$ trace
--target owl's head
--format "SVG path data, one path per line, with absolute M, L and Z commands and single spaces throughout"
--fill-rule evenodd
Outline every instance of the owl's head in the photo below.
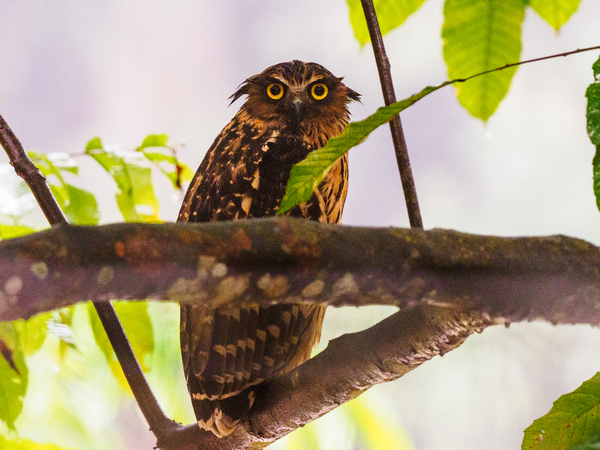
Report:
M 335 76 L 321 65 L 295 60 L 274 65 L 259 74 L 247 79 L 232 96 L 232 103 L 243 95 L 249 96 L 240 110 L 249 114 L 252 118 L 259 119 L 274 126 L 304 129 L 326 128 L 331 128 L 331 135 L 338 134 L 349 121 L 348 102 L 359 101 L 360 95 L 343 84 L 341 78 Z

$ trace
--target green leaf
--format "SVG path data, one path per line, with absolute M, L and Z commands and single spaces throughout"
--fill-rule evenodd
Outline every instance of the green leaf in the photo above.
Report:
M 176 156 L 156 150 L 154 151 L 142 150 L 143 155 L 159 169 L 171 182 L 175 189 L 180 189 L 182 184 L 183 183 L 189 181 L 193 178 L 194 173 L 189 166 L 179 161 Z M 171 149 L 166 146 L 165 151 L 171 151 Z
M 71 185 L 65 180 L 64 173 L 66 172 L 77 175 L 79 171 L 79 167 L 76 161 L 67 154 L 63 153 L 38 153 L 29 151 L 28 153 L 32 160 L 45 176 L 53 194 L 69 221 L 74 224 L 85 225 L 97 225 L 99 221 L 100 215 L 99 209 L 94 195 L 89 192 Z
M 351 148 L 359 144 L 367 138 L 370 133 L 378 127 L 388 122 L 397 114 L 427 95 L 451 83 L 445 82 L 435 87 L 428 86 L 420 92 L 406 99 L 385 107 L 381 107 L 372 115 L 361 121 L 350 123 L 340 135 L 329 140 L 325 146 L 312 152 L 301 162 L 293 166 L 286 188 L 286 193 L 276 214 L 282 214 L 298 204 L 307 201 L 313 192 L 336 162 L 340 158 Z
M 48 328 L 48 322 L 51 318 L 53 313 L 44 313 L 35 316 L 27 320 L 18 320 L 11 323 L 19 334 L 21 347 L 25 356 L 31 356 L 40 349 L 46 339 Z
M 569 450 L 596 450 L 600 449 L 600 434 L 595 434 L 597 435 L 592 436 L 588 441 L 573 447 Z
M 148 371 L 147 360 L 154 350 L 154 341 L 153 330 L 148 310 L 148 304 L 145 302 L 113 302 L 119 318 L 128 337 L 130 343 L 143 371 Z M 111 369 L 121 385 L 129 393 L 129 386 L 99 318 L 92 304 L 89 304 L 88 311 L 94 337 L 96 342 L 104 354 Z
M 95 150 L 101 150 L 103 149 L 103 145 L 100 138 L 98 137 L 94 137 L 86 144 L 86 149 L 85 147 L 86 154 L 88 151 Z
M 399 26 L 424 3 L 425 0 L 374 0 L 374 7 L 376 12 L 382 36 Z M 355 36 L 361 46 L 370 41 L 370 37 L 360 0 L 346 0 L 349 8 L 350 20 Z
M 463 78 L 512 63 L 518 62 L 521 50 L 521 26 L 524 18 L 525 4 L 524 0 L 446 0 L 444 8 L 445 21 L 442 30 L 444 58 L 448 67 L 448 74 L 451 79 Z M 458 99 L 462 106 L 472 115 L 485 121 L 491 116 L 507 93 L 516 68 L 514 67 L 473 79 L 457 87 Z
M 573 13 L 576 12 L 579 6 L 580 0 L 529 0 L 529 4 L 533 10 L 552 26 L 555 30 L 559 30 L 562 25 L 566 23 Z
M 0 323 L 0 338 L 9 349 L 11 362 L 0 356 L 0 406 L 0 420 L 4 422 L 9 429 L 15 429 L 14 423 L 21 412 L 23 405 L 23 401 L 28 385 L 28 369 L 24 360 L 24 356 L 19 337 L 19 333 L 11 323 Z M 10 366 L 14 364 L 14 368 Z
M 595 81 L 586 89 L 587 105 L 586 113 L 587 119 L 587 132 L 591 141 L 596 147 L 596 152 L 593 161 L 593 186 L 598 209 L 600 210 L 600 57 L 592 66 Z
M 21 439 L 9 440 L 4 437 L 0 435 L 0 448 L 4 450 L 68 450 L 68 449 L 51 444 L 41 444 L 25 439 Z
M 18 237 L 33 233 L 38 230 L 27 226 L 21 225 L 9 225 L 0 223 L 0 240 L 4 240 Z
M 118 206 L 126 221 L 132 222 L 151 221 L 159 221 L 158 213 L 159 204 L 154 192 L 154 187 L 152 183 L 150 168 L 142 166 L 141 152 L 131 152 L 112 150 L 90 146 L 89 142 L 85 152 L 96 160 L 113 178 L 119 190 L 116 196 Z
M 546 415 L 534 421 L 524 432 L 524 437 L 522 445 L 522 450 L 542 450 L 546 449 L 553 450 L 571 449 L 574 445 L 584 443 L 600 433 L 600 421 L 598 415 L 600 411 L 600 373 L 596 373 L 590 380 L 584 382 L 581 386 L 571 393 L 561 396 Z
M 138 150 L 141 150 L 150 147 L 166 147 L 168 140 L 168 134 L 157 134 L 155 135 L 148 135 L 144 140 Z

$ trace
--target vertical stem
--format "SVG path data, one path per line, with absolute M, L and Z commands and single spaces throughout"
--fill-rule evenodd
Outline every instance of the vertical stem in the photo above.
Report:
M 149 386 L 141 369 L 113 306 L 111 303 L 105 303 L 93 302 L 94 306 L 98 314 L 136 400 L 153 432 L 170 427 L 172 423 L 163 413 Z M 25 151 L 21 143 L 0 114 L 0 144 L 5 150 L 16 173 L 23 178 L 32 191 L 43 212 L 51 225 L 68 224 L 68 221 L 53 195 L 44 176 L 34 164 Z
M 407 147 L 399 114 L 397 115 L 389 122 L 405 198 L 410 224 L 414 228 L 423 228 L 423 224 L 421 215 L 413 176 L 410 164 Z M 386 54 L 376 13 L 373 5 L 372 0 L 361 0 L 372 44 L 381 83 L 385 104 L 389 105 L 396 102 L 396 98 L 392 81 L 389 61 Z

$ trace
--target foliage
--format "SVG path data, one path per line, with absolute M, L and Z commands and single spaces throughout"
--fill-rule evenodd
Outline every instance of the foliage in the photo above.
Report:
M 525 11 L 525 6 L 522 0 L 479 0 L 474 2 L 470 0 L 446 0 L 444 8 L 445 20 L 442 31 L 444 58 L 448 67 L 448 74 L 451 79 L 465 77 L 518 61 L 521 50 L 521 27 Z M 471 80 L 457 87 L 458 102 L 472 115 L 485 121 L 491 116 L 507 93 L 516 68 L 510 68 Z
M 597 441 L 600 434 L 600 422 L 599 418 L 600 404 L 600 372 L 571 393 L 561 396 L 554 404 L 549 413 L 533 422 L 531 426 L 526 429 L 522 446 L 522 450 L 545 449 L 559 450 L 577 448 L 581 449 L 588 448 L 599 448 L 591 445 Z
M 594 190 L 597 205 L 600 210 L 600 57 L 592 67 L 595 81 L 589 86 L 586 92 L 587 101 L 587 129 L 588 135 L 591 141 L 596 147 L 596 152 L 593 161 L 593 168 Z
M 442 31 L 444 57 L 450 79 L 465 78 L 498 67 L 517 62 L 521 51 L 521 27 L 526 8 L 530 8 L 558 31 L 579 7 L 580 0 L 444 0 L 444 23 Z M 491 116 L 507 93 L 516 69 L 509 69 L 481 78 L 473 80 L 457 88 L 458 98 L 462 106 L 472 115 L 485 121 Z M 374 5 L 377 13 L 382 34 L 386 34 L 399 26 L 423 4 L 425 0 L 374 0 Z M 347 0 L 350 20 L 356 38 L 362 46 L 370 40 L 360 0 Z

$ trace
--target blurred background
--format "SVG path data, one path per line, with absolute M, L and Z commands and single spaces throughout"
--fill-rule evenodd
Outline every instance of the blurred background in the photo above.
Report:
M 0 0 L 0 112 L 29 151 L 80 153 L 93 136 L 100 136 L 103 142 L 134 150 L 149 133 L 169 133 L 172 142 L 186 144 L 179 157 L 195 170 L 214 138 L 236 112 L 240 103 L 228 107 L 228 98 L 243 80 L 275 63 L 295 59 L 321 63 L 362 95 L 362 104 L 351 105 L 353 120 L 363 119 L 384 103 L 370 43 L 361 48 L 354 37 L 345 0 L 269 1 L 74 1 L 49 2 Z M 401 113 L 426 229 L 448 228 L 471 233 L 510 236 L 564 234 L 600 244 L 600 218 L 592 191 L 592 160 L 594 149 L 585 133 L 585 89 L 593 80 L 591 66 L 599 52 L 591 52 L 519 67 L 505 101 L 486 124 L 472 118 L 457 103 L 451 86 L 437 92 Z M 373 388 L 359 401 L 391 435 L 386 448 L 399 448 L 402 438 L 409 449 L 519 449 L 523 430 L 536 418 L 546 413 L 559 395 L 572 391 L 600 369 L 600 330 L 585 326 L 561 326 L 535 323 L 493 328 L 471 338 L 457 351 L 438 357 L 395 382 Z M 43 356 L 31 359 L 30 386 L 17 428 L 21 437 L 71 448 L 98 449 L 151 449 L 155 442 L 132 399 L 121 390 L 111 373 L 91 365 L 95 349 L 86 347 L 86 331 L 73 324 L 79 348 L 65 365 Z M 408 221 L 388 127 L 382 127 L 350 153 L 350 187 L 344 215 L 345 225 L 408 227 Z M 443 0 L 430 0 L 401 27 L 384 37 L 399 100 L 448 78 L 442 54 Z M 558 34 L 529 9 L 524 20 L 522 60 L 600 44 L 600 1 L 582 0 L 580 8 Z M 351 407 L 331 413 L 273 448 L 369 449 L 369 437 L 362 436 Z M 155 304 L 150 314 L 175 335 L 163 338 L 162 358 L 173 362 L 169 369 L 153 368 L 148 375 L 167 411 L 182 421 L 193 421 L 180 369 L 175 370 L 179 356 L 165 353 L 177 345 L 177 315 Z M 74 183 L 97 194 L 102 214 L 101 223 L 123 221 L 114 200 L 115 185 L 96 163 L 81 157 L 81 175 Z M 337 335 L 366 328 L 394 310 L 389 308 L 329 309 L 321 346 Z M 163 220 L 174 222 L 182 199 L 163 178 L 154 177 Z M 57 372 L 69 374 L 57 382 Z

